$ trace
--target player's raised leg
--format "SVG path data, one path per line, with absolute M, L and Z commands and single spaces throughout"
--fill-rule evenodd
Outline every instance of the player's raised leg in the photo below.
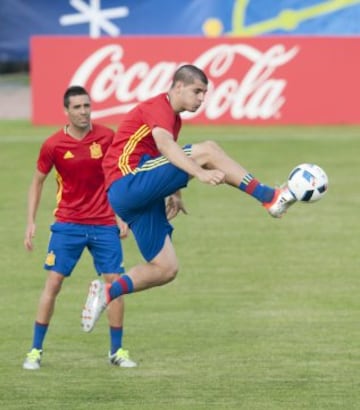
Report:
M 125 274 L 111 284 L 105 284 L 99 280 L 95 280 L 91 283 L 86 301 L 85 306 L 82 312 L 82 326 L 84 331 L 91 332 L 103 312 L 111 301 L 123 295 L 148 289 L 154 287 L 163 285 L 173 280 L 176 276 L 178 269 L 178 263 L 174 248 L 169 236 L 167 236 L 163 247 L 156 257 L 149 262 L 133 267 Z
M 225 182 L 230 185 L 235 187 L 257 199 L 267 210 L 271 216 L 279 218 L 283 215 L 292 204 L 296 201 L 294 197 L 291 193 L 286 184 L 280 188 L 273 188 L 262 183 L 254 177 L 242 166 L 232 158 L 216 143 L 212 141 L 206 141 L 192 146 L 191 157 L 201 166 L 208 169 L 219 169 L 225 173 Z

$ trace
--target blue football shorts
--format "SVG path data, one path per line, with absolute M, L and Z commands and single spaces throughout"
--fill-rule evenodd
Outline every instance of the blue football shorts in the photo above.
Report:
M 72 223 L 56 222 L 50 226 L 51 234 L 48 246 L 48 251 L 44 266 L 45 270 L 51 270 L 61 274 L 67 277 L 70 276 L 75 266 L 79 260 L 85 248 L 87 248 L 92 256 L 95 269 L 98 275 L 114 273 L 123 273 L 124 269 L 122 265 L 123 261 L 122 247 L 119 236 L 120 232 L 117 225 L 89 225 Z
M 168 221 L 166 216 L 165 201 L 166 197 L 187 186 L 189 179 L 189 175 L 184 171 L 178 168 L 174 165 L 164 156 L 160 156 L 155 158 L 144 157 L 137 168 L 133 172 L 119 179 L 112 183 L 108 191 L 108 195 L 109 201 L 113 209 L 129 226 L 133 233 L 139 248 L 145 260 L 149 261 L 153 260 L 163 247 L 167 235 L 171 236 L 173 229 L 172 225 Z M 192 145 L 187 145 L 182 148 L 187 155 L 191 154 Z

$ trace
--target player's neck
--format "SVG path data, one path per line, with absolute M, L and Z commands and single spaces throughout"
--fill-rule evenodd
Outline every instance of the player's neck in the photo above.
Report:
M 80 139 L 79 140 L 83 138 L 87 135 L 91 128 L 91 125 L 85 128 L 81 128 L 77 127 L 72 124 L 67 124 L 64 128 L 64 133 L 76 139 Z
M 178 114 L 183 111 L 182 107 L 178 106 L 176 102 L 176 99 L 174 95 L 173 96 L 170 89 L 166 96 L 168 100 L 171 107 L 176 114 Z

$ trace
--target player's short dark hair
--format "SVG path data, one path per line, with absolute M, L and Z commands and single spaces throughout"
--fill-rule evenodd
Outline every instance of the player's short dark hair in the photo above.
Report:
M 70 97 L 80 95 L 89 95 L 85 88 L 81 87 L 83 86 L 79 86 L 73 85 L 75 86 L 71 86 L 65 91 L 63 99 L 63 103 L 65 108 L 68 108 L 70 103 Z
M 182 82 L 186 85 L 193 84 L 195 80 L 196 79 L 200 80 L 203 84 L 207 85 L 208 83 L 208 79 L 205 73 L 199 68 L 193 65 L 189 64 L 181 66 L 174 73 L 172 86 L 174 86 L 176 82 L 180 81 L 181 82 Z

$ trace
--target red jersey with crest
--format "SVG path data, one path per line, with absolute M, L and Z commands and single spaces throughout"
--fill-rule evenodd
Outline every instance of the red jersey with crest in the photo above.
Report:
M 137 166 L 144 155 L 147 155 L 153 158 L 161 155 L 152 136 L 152 129 L 156 127 L 160 127 L 165 129 L 171 133 L 176 141 L 181 127 L 181 117 L 173 111 L 166 93 L 164 93 L 138 104 L 137 106 L 127 113 L 122 121 L 111 145 L 105 156 L 103 163 L 103 167 L 105 176 L 105 184 L 107 188 L 116 180 L 127 174 L 131 173 Z
M 116 224 L 115 216 L 108 202 L 104 184 L 104 176 L 102 168 L 103 158 L 113 139 L 114 133 L 111 129 L 100 125 L 93 124 L 92 128 L 86 136 L 80 140 L 74 138 L 66 133 L 66 127 L 48 138 L 42 145 L 36 166 L 41 173 L 48 174 L 54 166 L 58 186 L 57 195 L 57 207 L 54 212 L 57 221 L 95 225 L 111 225 Z

